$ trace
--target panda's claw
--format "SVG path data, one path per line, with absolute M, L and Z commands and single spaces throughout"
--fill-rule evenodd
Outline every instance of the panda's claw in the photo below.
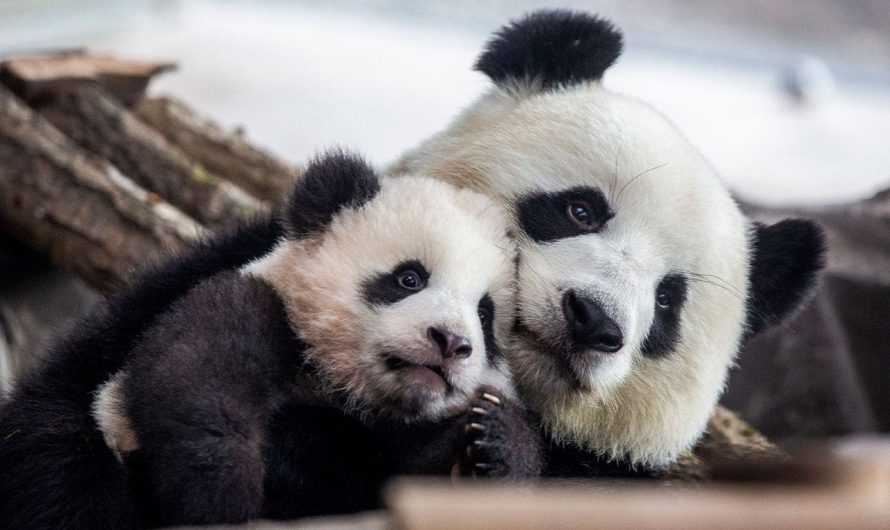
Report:
M 472 422 L 468 424 L 466 429 L 467 431 L 472 430 L 476 430 L 482 432 L 486 430 L 485 426 L 479 423 L 473 422 Z
M 496 396 L 486 392 L 485 392 L 480 396 L 484 399 L 496 405 L 501 405 L 501 400 Z
M 473 407 L 472 406 L 471 411 L 479 415 L 484 416 L 488 414 L 488 411 L 480 407 Z

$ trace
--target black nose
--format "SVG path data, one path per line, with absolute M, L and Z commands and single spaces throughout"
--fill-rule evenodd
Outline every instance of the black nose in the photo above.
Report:
M 623 338 L 620 328 L 606 313 L 602 306 L 597 302 L 576 293 L 572 290 L 568 290 L 563 297 L 563 310 L 573 341 L 574 345 L 592 348 L 602 352 L 609 353 L 618 351 L 623 345 Z
M 446 330 L 430 327 L 427 333 L 430 339 L 437 344 L 440 350 L 442 357 L 448 359 L 454 357 L 468 357 L 472 352 L 472 347 L 470 342 L 467 338 L 457 335 Z

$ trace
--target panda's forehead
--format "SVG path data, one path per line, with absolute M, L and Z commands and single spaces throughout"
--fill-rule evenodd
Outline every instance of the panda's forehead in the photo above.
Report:
M 322 238 L 316 252 L 319 258 L 339 268 L 348 268 L 349 276 L 358 280 L 374 274 L 388 272 L 405 262 L 416 261 L 422 264 L 431 275 L 430 284 L 444 284 L 449 288 L 483 292 L 505 273 L 504 263 L 511 259 L 505 219 L 492 201 L 467 191 L 459 191 L 444 183 L 425 178 L 406 177 L 385 180 L 378 196 L 359 208 L 347 210 L 336 216 L 331 226 Z M 479 208 L 474 209 L 468 202 L 478 201 Z

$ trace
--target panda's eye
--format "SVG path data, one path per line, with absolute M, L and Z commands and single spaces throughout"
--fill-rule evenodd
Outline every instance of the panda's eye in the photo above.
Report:
M 590 229 L 594 227 L 594 221 L 590 206 L 587 203 L 579 201 L 572 201 L 567 208 L 567 212 L 570 219 L 582 228 L 586 229 Z
M 478 316 L 480 320 L 480 323 L 483 328 L 487 326 L 489 322 L 491 317 L 490 313 L 488 309 L 483 307 L 479 307 L 477 311 Z
M 397 277 L 397 279 L 399 286 L 405 289 L 413 291 L 419 291 L 426 285 L 420 274 L 412 270 L 408 270 L 400 273 Z
M 659 308 L 666 309 L 670 307 L 671 303 L 671 298 L 670 294 L 664 291 L 659 291 L 656 296 L 656 302 Z

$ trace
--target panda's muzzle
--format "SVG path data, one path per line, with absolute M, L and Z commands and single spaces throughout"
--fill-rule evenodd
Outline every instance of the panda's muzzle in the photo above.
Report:
M 562 304 L 563 312 L 568 328 L 572 343 L 576 349 L 591 349 L 605 353 L 615 353 L 623 347 L 623 335 L 621 329 L 613 319 L 609 317 L 602 305 L 597 301 L 569 289 L 563 296 Z

